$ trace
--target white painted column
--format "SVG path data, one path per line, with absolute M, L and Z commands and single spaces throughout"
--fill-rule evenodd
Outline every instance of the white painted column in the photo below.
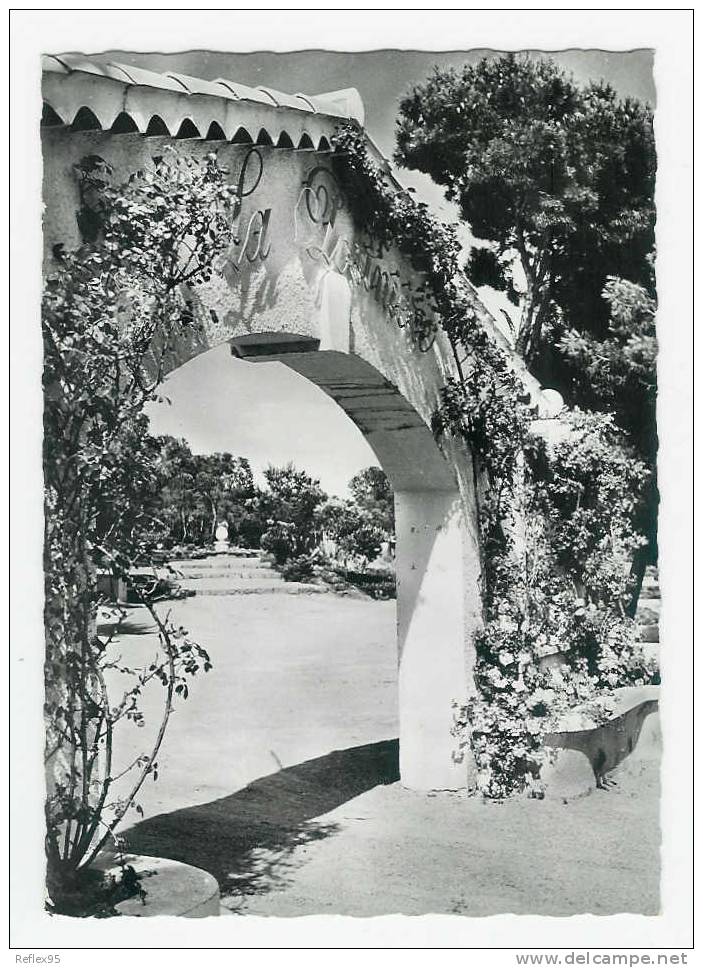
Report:
M 463 789 L 467 786 L 468 764 L 456 763 L 452 754 L 457 750 L 457 740 L 450 734 L 453 722 L 452 700 L 463 700 L 469 691 L 467 661 L 467 624 L 465 620 L 464 527 L 458 492 L 423 491 L 395 493 L 400 732 L 399 736 L 401 784 L 409 788 L 419 790 Z

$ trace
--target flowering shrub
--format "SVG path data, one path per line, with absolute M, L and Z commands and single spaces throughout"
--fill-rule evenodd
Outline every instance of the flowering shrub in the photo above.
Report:
M 206 652 L 144 600 L 159 631 L 160 653 L 142 669 L 127 668 L 114 647 L 122 616 L 107 630 L 97 625 L 98 567 L 122 577 L 140 597 L 129 572 L 135 560 L 148 561 L 154 524 L 146 510 L 157 482 L 156 455 L 142 408 L 155 397 L 171 340 L 192 325 L 186 289 L 210 277 L 215 259 L 227 243 L 232 195 L 213 154 L 201 163 L 171 155 L 132 176 L 127 184 L 113 185 L 110 165 L 93 155 L 76 166 L 83 204 L 77 218 L 86 243 L 74 253 L 55 246 L 56 270 L 47 280 L 41 308 L 44 345 L 45 617 L 46 639 L 45 681 L 48 888 L 54 910 L 63 910 L 86 879 L 89 866 L 130 808 L 140 809 L 135 800 L 146 777 L 158 778 L 157 755 L 175 699 L 187 697 L 189 677 L 211 667 Z M 164 685 L 164 708 L 153 745 L 118 774 L 112 760 L 115 734 L 121 723 L 144 724 L 139 701 L 146 685 L 154 681 Z M 116 697 L 108 691 L 107 679 L 123 683 Z
M 631 591 L 630 564 L 643 539 L 635 525 L 648 475 L 647 466 L 627 447 L 610 416 L 576 412 L 565 418 L 564 438 L 553 446 L 532 433 L 524 390 L 505 353 L 484 330 L 473 293 L 462 277 L 457 259 L 459 246 L 451 229 L 434 221 L 424 205 L 417 205 L 405 193 L 396 193 L 367 156 L 361 133 L 349 124 L 339 130 L 335 143 L 341 176 L 355 188 L 349 195 L 359 221 L 382 245 L 396 244 L 426 275 L 440 324 L 448 337 L 457 370 L 442 389 L 432 428 L 438 437 L 447 434 L 461 438 L 469 445 L 480 503 L 479 516 L 483 562 L 484 627 L 476 637 L 475 695 L 455 706 L 455 729 L 460 755 L 470 749 L 476 763 L 479 789 L 488 797 L 503 797 L 530 786 L 547 754 L 542 741 L 566 709 L 601 698 L 614 686 L 651 681 L 656 674 L 638 646 L 635 623 L 626 615 L 625 602 Z M 548 662 L 549 653 L 561 656 L 558 664 Z
M 646 468 L 626 447 L 609 416 L 573 412 L 563 419 L 562 436 L 555 444 L 530 434 L 524 442 L 524 473 L 510 485 L 512 533 L 501 545 L 493 544 L 485 628 L 477 635 L 476 697 L 458 710 L 457 733 L 466 734 L 477 760 L 479 786 L 487 796 L 503 796 L 531 785 L 535 772 L 548 754 L 542 744 L 545 734 L 555 729 L 567 709 L 605 697 L 614 688 L 654 681 L 658 672 L 639 646 L 636 623 L 624 613 L 630 589 L 629 567 L 642 539 L 633 526 L 639 492 L 646 486 Z M 510 532 L 503 516 L 503 535 Z

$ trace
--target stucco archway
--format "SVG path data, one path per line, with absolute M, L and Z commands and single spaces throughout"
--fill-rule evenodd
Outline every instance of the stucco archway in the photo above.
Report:
M 88 154 L 106 158 L 118 183 L 149 164 L 170 143 L 196 159 L 214 150 L 208 133 L 217 122 L 217 153 L 239 195 L 231 246 L 210 283 L 183 294 L 191 305 L 193 323 L 169 345 L 164 364 L 171 370 L 226 340 L 246 359 L 281 360 L 327 392 L 360 428 L 389 476 L 396 495 L 398 590 L 398 629 L 401 780 L 415 789 L 456 789 L 466 786 L 471 765 L 455 763 L 451 704 L 473 690 L 474 636 L 481 619 L 478 531 L 471 457 L 460 443 L 449 441 L 438 447 L 430 428 L 441 388 L 454 372 L 453 354 L 436 321 L 423 277 L 398 251 L 381 247 L 356 224 L 348 187 L 338 183 L 328 147 L 345 104 L 359 117 L 358 94 L 346 91 L 318 97 L 316 105 L 234 91 L 224 82 L 200 82 L 184 95 L 185 84 L 141 71 L 137 80 L 120 68 L 101 69 L 61 62 L 47 65 L 44 83 L 47 125 L 43 132 L 45 195 L 44 239 L 46 272 L 50 273 L 57 244 L 67 247 L 80 243 L 76 215 L 80 202 L 73 166 Z M 73 121 L 88 104 L 97 123 L 88 130 Z M 127 106 L 133 127 L 115 127 L 114 112 Z M 242 144 L 241 130 L 268 134 Z M 185 117 L 193 124 L 188 138 L 178 134 Z

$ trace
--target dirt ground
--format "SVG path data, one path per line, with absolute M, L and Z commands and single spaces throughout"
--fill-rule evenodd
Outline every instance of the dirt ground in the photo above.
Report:
M 394 913 L 487 915 L 507 912 L 546 915 L 637 913 L 656 914 L 659 906 L 658 761 L 642 759 L 622 764 L 617 786 L 568 803 L 522 799 L 496 804 L 450 794 L 425 795 L 404 790 L 398 782 L 395 634 L 395 603 L 353 600 L 330 595 L 307 596 L 265 595 L 196 598 L 174 605 L 173 614 L 211 654 L 215 669 L 193 681 L 190 698 L 176 707 L 159 760 L 159 781 L 148 780 L 139 799 L 145 819 L 134 816 L 124 832 L 131 850 L 180 860 L 210 871 L 220 881 L 224 913 L 281 916 L 333 913 L 362 916 Z M 145 747 L 161 696 L 157 687 L 146 698 L 148 726 L 124 733 L 117 752 L 123 763 Z M 153 654 L 152 636 L 124 636 L 119 645 L 126 662 Z

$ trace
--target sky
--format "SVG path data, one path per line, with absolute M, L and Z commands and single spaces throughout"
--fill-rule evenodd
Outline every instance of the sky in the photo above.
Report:
M 348 480 L 362 467 L 377 463 L 375 456 L 349 418 L 322 391 L 280 363 L 253 364 L 235 360 L 225 345 L 202 355 L 167 377 L 164 393 L 172 402 L 152 406 L 148 412 L 154 433 L 185 437 L 195 452 L 226 451 L 249 458 L 257 478 L 269 463 L 280 464 L 290 461 L 319 479 L 327 493 L 346 496 Z M 459 67 L 477 61 L 489 51 L 437 52 L 386 50 L 360 53 L 338 53 L 327 51 L 230 53 L 199 51 L 169 54 L 114 51 L 89 55 L 96 60 L 110 60 L 160 71 L 171 70 L 207 79 L 226 78 L 252 86 L 263 85 L 289 93 L 314 94 L 351 87 L 357 88 L 366 107 L 366 129 L 386 157 L 393 158 L 398 100 L 428 76 L 434 65 Z M 615 52 L 570 50 L 549 54 L 580 83 L 603 79 L 611 83 L 621 97 L 633 96 L 655 105 L 652 51 Z M 402 184 L 416 189 L 416 197 L 427 202 L 434 213 L 445 221 L 456 222 L 456 208 L 444 199 L 442 190 L 423 174 L 397 169 Z M 482 294 L 494 313 L 504 303 L 482 290 Z

